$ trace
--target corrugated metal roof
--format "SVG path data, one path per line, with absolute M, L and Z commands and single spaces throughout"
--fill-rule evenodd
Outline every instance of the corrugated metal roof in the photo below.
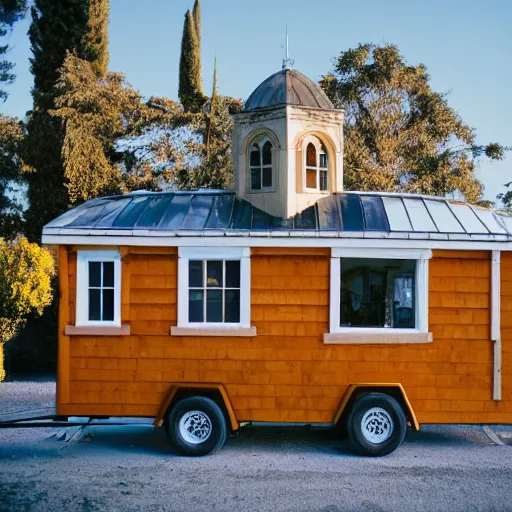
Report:
M 401 195 L 397 194 L 348 192 L 326 196 L 291 219 L 282 219 L 271 216 L 241 199 L 236 198 L 234 192 L 205 190 L 189 192 L 148 192 L 94 199 L 60 216 L 45 227 L 45 234 L 54 234 L 63 229 L 86 230 L 92 233 L 105 234 L 112 230 L 120 231 L 129 230 L 136 236 L 138 231 L 169 232 L 181 231 L 206 233 L 210 231 L 243 232 L 296 231 L 308 236 L 307 232 L 347 232 L 360 233 L 415 234 L 414 238 L 428 238 L 435 235 L 453 235 L 457 238 L 480 235 L 512 237 L 512 218 L 499 215 L 495 212 L 470 205 L 427 196 Z
M 333 105 L 327 96 L 321 88 L 311 80 L 297 70 L 284 69 L 269 77 L 257 87 L 245 103 L 244 111 L 248 111 L 282 105 L 290 105 L 301 106 L 325 109 L 334 109 Z

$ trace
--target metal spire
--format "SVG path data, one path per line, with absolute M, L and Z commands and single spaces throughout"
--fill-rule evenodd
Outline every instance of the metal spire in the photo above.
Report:
M 284 49 L 285 47 L 285 58 L 283 61 L 283 69 L 292 69 L 292 68 L 294 64 L 294 60 L 290 59 L 289 56 L 289 42 L 288 31 L 288 27 L 286 24 L 286 35 Z

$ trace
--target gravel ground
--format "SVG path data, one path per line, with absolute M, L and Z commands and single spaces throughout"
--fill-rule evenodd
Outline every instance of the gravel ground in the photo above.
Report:
M 199 459 L 174 456 L 170 451 L 162 428 L 139 427 L 88 427 L 78 442 L 68 443 L 48 437 L 51 429 L 0 429 L 0 511 L 66 512 L 71 511 L 195 511 L 321 512 L 384 511 L 512 511 L 512 447 L 495 445 L 478 426 L 425 426 L 420 433 L 410 433 L 401 449 L 388 457 L 372 459 L 356 456 L 346 441 L 337 438 L 332 432 L 314 429 L 246 428 L 236 437 L 229 438 L 224 448 L 216 455 Z M 0 402 L 4 411 L 51 405 L 54 399 L 54 382 L 0 384 Z M 512 442 L 512 429 L 508 427 L 492 427 L 506 443 Z

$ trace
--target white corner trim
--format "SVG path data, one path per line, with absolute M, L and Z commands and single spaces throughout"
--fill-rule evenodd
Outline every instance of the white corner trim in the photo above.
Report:
M 347 332 L 325 333 L 323 339 L 324 344 L 408 344 L 429 343 L 433 342 L 433 334 L 429 332 L 403 332 L 405 333 L 396 332 L 398 329 L 393 332 L 386 332 L 382 329 L 383 332 L 371 332 L 365 333 L 360 331 L 351 333 Z
M 491 338 L 494 343 L 493 380 L 493 400 L 498 401 L 502 400 L 502 355 L 501 332 L 501 292 L 500 251 L 492 251 L 491 293 Z
M 201 337 L 205 336 L 214 337 L 255 337 L 257 334 L 257 330 L 255 326 L 250 327 L 228 326 L 224 326 L 214 327 L 212 323 L 206 326 L 196 327 L 170 327 L 170 334 L 173 336 L 196 336 Z
M 240 324 L 221 324 L 220 328 L 224 329 L 235 328 L 241 328 L 250 329 L 250 308 L 251 282 L 250 251 L 250 247 L 179 247 L 178 254 L 178 328 L 196 329 L 211 329 L 219 326 L 205 321 L 205 323 L 193 323 L 189 322 L 189 267 L 188 263 L 190 259 L 207 260 L 217 260 L 240 259 Z
M 121 327 L 121 258 L 118 250 L 97 250 L 77 251 L 76 312 L 76 327 Z M 89 287 L 89 274 L 88 263 L 93 261 L 108 262 L 114 262 L 114 321 L 89 321 L 89 299 L 88 295 Z

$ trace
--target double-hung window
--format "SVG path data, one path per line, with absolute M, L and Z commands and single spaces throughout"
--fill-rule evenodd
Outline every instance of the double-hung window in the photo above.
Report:
M 262 140 L 252 144 L 249 156 L 250 168 L 250 190 L 255 191 L 268 191 L 273 189 L 273 158 L 272 154 L 273 150 L 272 143 L 268 140 Z
M 324 341 L 330 343 L 389 343 L 430 342 L 432 337 L 428 330 L 428 262 L 431 257 L 431 250 L 422 250 L 350 249 L 332 249 L 331 275 L 330 332 L 324 336 Z
M 326 149 L 322 142 L 315 137 L 309 137 L 306 140 L 307 145 L 305 147 L 305 175 L 304 186 L 307 191 L 316 191 L 325 192 L 329 190 L 328 173 L 328 154 Z
M 198 332 L 204 335 L 229 335 L 248 336 L 255 335 L 255 329 L 250 326 L 250 248 L 205 248 L 191 247 L 179 249 L 178 278 L 178 326 L 171 329 L 171 334 L 180 335 L 193 335 Z
M 191 260 L 188 265 L 189 269 L 189 322 L 205 323 L 240 323 L 240 296 L 241 264 L 239 259 L 211 260 Z
M 79 251 L 77 255 L 77 295 L 76 326 L 94 326 L 121 327 L 121 259 L 118 251 L 99 250 L 97 251 Z

